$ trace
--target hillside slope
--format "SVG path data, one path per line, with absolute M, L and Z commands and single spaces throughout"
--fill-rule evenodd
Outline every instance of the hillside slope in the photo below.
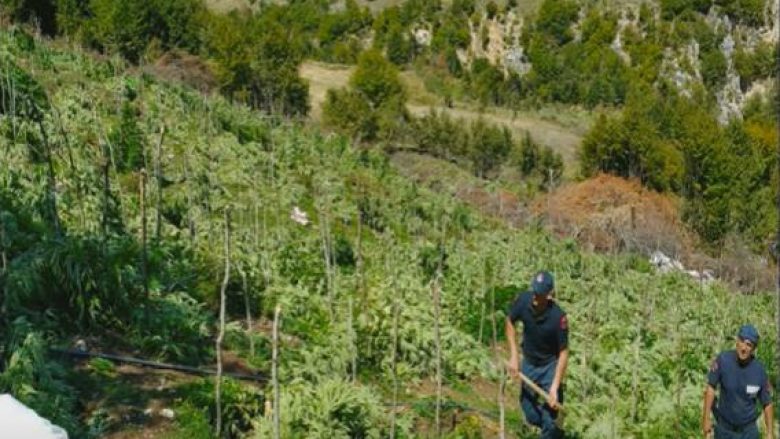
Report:
M 142 415 L 132 422 L 105 413 L 112 404 L 124 404 L 121 395 L 99 397 L 116 383 L 115 369 L 98 361 L 65 373 L 73 365 L 47 355 L 46 346 L 64 346 L 81 337 L 137 355 L 213 368 L 220 288 L 226 289 L 228 325 L 224 348 L 262 373 L 270 372 L 270 323 L 276 305 L 282 308 L 279 375 L 282 437 L 387 437 L 394 428 L 400 437 L 433 436 L 436 409 L 435 386 L 425 384 L 439 374 L 444 384 L 443 431 L 453 437 L 492 435 L 500 415 L 495 392 L 505 355 L 490 348 L 498 340 L 506 307 L 535 271 L 544 267 L 556 274 L 558 302 L 569 313 L 571 350 L 566 399 L 568 429 L 580 438 L 687 437 L 698 434 L 699 402 L 707 366 L 715 353 L 732 345 L 735 328 L 749 320 L 762 332 L 761 360 L 770 365 L 774 354 L 773 298 L 770 294 L 736 295 L 718 283 L 699 284 L 681 275 L 657 275 L 643 259 L 630 255 L 602 256 L 581 250 L 572 239 L 557 240 L 538 228 L 514 229 L 444 195 L 434 193 L 400 176 L 381 152 L 353 147 L 347 140 L 281 120 L 133 72 L 117 59 L 104 60 L 33 38 L 18 30 L 0 31 L 3 81 L 0 153 L 0 216 L 2 223 L 3 372 L 0 385 L 78 437 L 95 437 L 150 426 Z M 178 415 L 162 433 L 171 437 L 208 437 L 215 423 L 212 379 L 190 383 L 166 381 L 141 396 L 141 402 L 161 393 L 171 394 Z M 274 397 L 269 383 L 261 390 L 230 380 L 224 385 L 222 418 L 226 437 L 269 437 L 273 422 L 263 406 Z M 532 438 L 532 431 L 521 424 L 514 397 L 505 397 L 508 434 Z M 229 277 L 225 282 L 225 243 L 230 255 Z M 477 409 L 474 416 L 458 416 L 464 406 Z M 228 243 L 224 239 L 227 214 L 232 218 Z M 394 399 L 404 410 L 391 411 Z

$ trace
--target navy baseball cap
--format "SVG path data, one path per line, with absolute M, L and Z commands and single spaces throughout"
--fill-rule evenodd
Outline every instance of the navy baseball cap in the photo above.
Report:
M 738 333 L 738 337 L 743 340 L 749 341 L 753 343 L 753 345 L 757 345 L 759 340 L 759 334 L 756 328 L 753 325 L 747 324 L 742 326 L 741 326 Z
M 552 275 L 546 271 L 539 271 L 534 277 L 531 283 L 531 288 L 534 294 L 541 295 L 547 294 L 554 289 L 554 283 Z

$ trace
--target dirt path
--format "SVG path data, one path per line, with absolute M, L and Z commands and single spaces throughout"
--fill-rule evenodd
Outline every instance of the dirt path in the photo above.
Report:
M 431 96 L 420 96 L 425 92 L 412 72 L 402 72 L 401 77 L 410 92 L 410 102 L 407 106 L 411 113 L 418 116 L 428 113 L 432 108 L 438 111 L 447 111 L 452 117 L 473 120 L 481 116 L 487 121 L 508 126 L 517 139 L 528 131 L 532 138 L 540 144 L 548 146 L 561 153 L 566 163 L 570 164 L 576 162 L 576 152 L 582 137 L 581 129 L 571 128 L 528 112 L 518 112 L 514 113 L 510 110 L 498 108 L 488 108 L 481 112 L 457 101 L 452 109 L 439 105 L 425 105 L 419 102 L 431 102 Z M 329 64 L 309 61 L 302 64 L 300 71 L 301 76 L 309 81 L 310 91 L 311 116 L 317 121 L 321 116 L 321 106 L 326 97 L 327 89 L 346 86 L 354 67 Z

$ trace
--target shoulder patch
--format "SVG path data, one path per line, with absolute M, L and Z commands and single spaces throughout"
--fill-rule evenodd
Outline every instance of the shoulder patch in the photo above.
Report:
M 718 360 L 716 357 L 712 362 L 710 366 L 710 372 L 716 372 L 718 369 Z
M 569 329 L 568 328 L 568 324 L 567 317 L 565 314 L 561 316 L 560 321 L 560 329 L 565 330 Z

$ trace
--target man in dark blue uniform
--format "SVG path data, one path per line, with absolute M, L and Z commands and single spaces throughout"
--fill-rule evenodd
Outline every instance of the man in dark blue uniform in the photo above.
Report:
M 716 423 L 714 429 L 715 439 L 759 439 L 759 433 L 756 422 L 761 412 L 756 407 L 760 402 L 766 428 L 765 438 L 773 439 L 773 416 L 771 386 L 763 366 L 755 357 L 755 352 L 759 339 L 758 331 L 751 325 L 744 325 L 739 330 L 736 342 L 736 349 L 720 353 L 712 363 L 708 375 L 708 384 L 705 389 L 702 422 L 703 430 L 706 438 L 713 430 L 710 413 L 714 414 Z M 720 388 L 719 397 L 715 398 L 715 391 Z
M 505 329 L 510 351 L 510 358 L 507 366 L 511 374 L 518 376 L 519 358 L 515 324 L 519 319 L 523 324 L 522 352 L 523 356 L 521 369 L 523 374 L 547 392 L 550 398 L 546 401 L 540 401 L 530 388 L 525 385 L 521 387 L 520 403 L 527 422 L 541 428 L 541 439 L 563 438 L 563 431 L 556 424 L 559 405 L 563 403 L 562 384 L 568 361 L 568 324 L 566 314 L 553 300 L 554 283 L 552 275 L 545 271 L 535 274 L 531 284 L 531 291 L 523 292 L 517 297 L 509 310 L 505 325 Z

